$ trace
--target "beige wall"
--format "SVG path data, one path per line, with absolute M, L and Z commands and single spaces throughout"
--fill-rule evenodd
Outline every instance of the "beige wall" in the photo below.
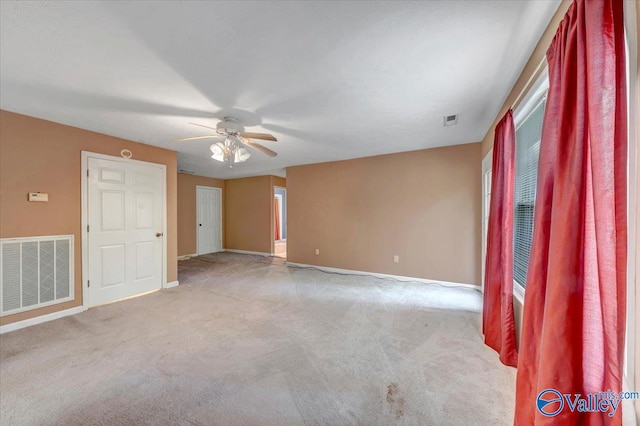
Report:
M 0 114 L 0 234 L 1 238 L 73 234 L 75 239 L 74 273 L 75 279 L 75 300 L 64 303 L 0 318 L 0 325 L 82 305 L 81 246 L 81 151 L 120 156 L 121 149 L 126 148 L 132 151 L 134 159 L 167 165 L 167 278 L 169 282 L 177 280 L 177 251 L 176 152 L 137 143 L 2 110 Z M 49 203 L 27 202 L 27 192 L 45 192 L 49 194 Z
M 481 226 L 481 144 L 469 144 L 342 161 L 287 168 L 288 227 L 287 244 L 287 260 L 292 262 L 379 273 L 475 284 L 480 284 Z M 392 262 L 394 254 L 400 257 L 399 263 Z M 320 255 L 315 255 L 315 248 L 320 249 Z
M 232 249 L 268 253 L 272 253 L 273 227 L 273 203 L 272 176 L 260 176 L 256 177 L 226 180 L 224 198 L 226 249 Z
M 223 193 L 221 201 L 223 205 L 222 214 L 222 227 L 223 231 L 222 240 L 222 247 L 225 247 L 224 231 L 225 227 L 224 202 L 224 180 L 205 177 L 187 174 L 178 173 L 177 178 L 177 206 L 178 256 L 197 254 L 196 237 L 196 221 L 197 217 L 196 208 L 196 187 L 201 186 L 221 188 Z

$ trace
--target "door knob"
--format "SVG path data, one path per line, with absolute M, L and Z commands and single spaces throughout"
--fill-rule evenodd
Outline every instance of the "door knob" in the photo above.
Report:
M 164 233 L 158 232 L 154 235 L 156 235 L 156 237 L 160 237 L 164 235 L 162 234 Z

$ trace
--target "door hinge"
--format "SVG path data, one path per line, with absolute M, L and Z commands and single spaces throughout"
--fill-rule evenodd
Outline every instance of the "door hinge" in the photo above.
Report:
M 87 232 L 89 232 L 90 228 L 89 224 L 88 226 L 87 224 Z
M 90 287 L 90 280 L 87 281 L 87 286 Z
M 89 169 L 87 169 L 87 177 L 89 177 Z

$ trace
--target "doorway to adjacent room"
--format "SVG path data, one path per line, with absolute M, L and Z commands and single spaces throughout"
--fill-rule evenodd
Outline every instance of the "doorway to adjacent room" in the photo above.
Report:
M 274 256 L 279 257 L 286 258 L 286 243 L 287 229 L 286 225 L 287 221 L 286 202 L 286 188 L 280 187 L 274 187 Z

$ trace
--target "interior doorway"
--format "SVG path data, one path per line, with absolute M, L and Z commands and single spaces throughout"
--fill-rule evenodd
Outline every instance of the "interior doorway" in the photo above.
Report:
M 286 188 L 280 187 L 274 187 L 274 236 L 274 256 L 279 257 L 286 258 L 287 219 L 286 202 Z

